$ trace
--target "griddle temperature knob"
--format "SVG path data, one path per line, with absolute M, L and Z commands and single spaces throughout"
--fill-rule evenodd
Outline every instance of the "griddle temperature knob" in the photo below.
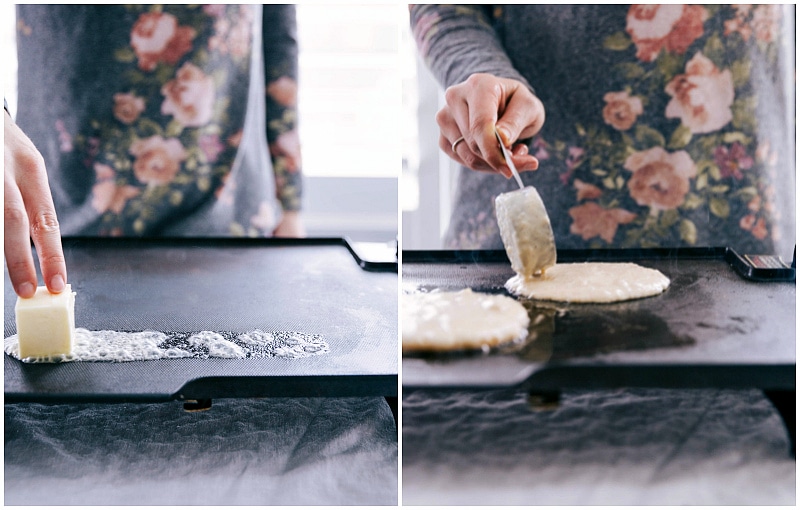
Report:
M 747 254 L 741 255 L 731 248 L 726 248 L 726 260 L 741 276 L 750 280 L 759 281 L 795 281 L 795 270 L 796 247 L 791 266 L 785 263 L 780 256 L 774 255 L 753 255 Z

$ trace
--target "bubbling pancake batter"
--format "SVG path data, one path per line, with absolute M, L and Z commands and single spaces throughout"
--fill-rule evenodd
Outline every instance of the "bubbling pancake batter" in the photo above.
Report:
M 669 285 L 669 279 L 657 270 L 648 268 L 632 263 L 615 263 L 588 262 L 556 264 L 541 276 L 525 278 L 518 274 L 511 278 L 506 284 L 506 289 L 513 294 L 528 298 L 543 300 L 579 303 L 608 303 L 635 299 L 661 294 Z
M 298 358 L 328 353 L 330 347 L 321 336 L 295 332 L 267 332 L 256 330 L 244 333 L 220 332 L 166 333 L 155 331 L 125 332 L 103 330 L 98 332 L 76 327 L 74 334 L 72 353 L 57 356 L 20 358 L 18 338 L 15 334 L 4 340 L 4 349 L 7 354 L 24 362 L 47 363 L 70 361 L 109 362 L 119 362 L 182 358 L 265 358 L 269 357 Z
M 402 344 L 403 351 L 443 351 L 487 348 L 526 337 L 529 320 L 528 313 L 521 303 L 507 296 L 472 292 L 471 288 L 455 292 L 439 292 L 408 294 L 402 294 L 401 301 Z

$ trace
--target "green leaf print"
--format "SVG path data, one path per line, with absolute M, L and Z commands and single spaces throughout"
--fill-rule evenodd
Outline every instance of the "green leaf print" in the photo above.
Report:
M 634 80 L 640 78 L 645 75 L 646 71 L 642 66 L 635 63 L 628 62 L 616 64 L 616 65 L 623 77 L 628 80 Z
M 174 119 L 167 124 L 165 131 L 165 137 L 176 137 L 180 136 L 183 131 L 184 127 L 181 123 Z
M 723 219 L 728 217 L 730 213 L 730 207 L 728 201 L 722 198 L 718 197 L 712 197 L 709 201 L 709 206 L 711 213 L 718 217 Z
M 664 211 L 659 219 L 660 226 L 664 228 L 668 228 L 672 226 L 677 223 L 680 218 L 678 211 L 675 209 L 670 209 Z
M 757 189 L 752 186 L 748 186 L 737 191 L 735 194 L 741 196 L 743 200 L 748 201 L 755 197 L 758 193 Z
M 656 61 L 656 67 L 666 82 L 676 75 L 683 72 L 685 60 L 683 56 L 678 55 L 662 51 Z
M 731 70 L 734 88 L 738 89 L 750 82 L 751 62 L 744 60 L 737 60 L 732 63 L 730 69 Z
M 211 182 L 209 178 L 204 177 L 200 177 L 197 181 L 196 185 L 197 185 L 198 190 L 202 192 L 207 192 L 211 187 Z
M 667 144 L 661 132 L 648 126 L 642 124 L 636 125 L 635 134 L 636 140 L 642 145 L 642 149 L 649 149 L 656 146 L 664 147 Z
M 745 146 L 750 144 L 751 138 L 741 132 L 728 132 L 723 135 L 722 139 L 724 143 L 728 144 L 732 144 L 738 142 Z
M 114 52 L 114 59 L 119 62 L 124 63 L 131 63 L 136 60 L 136 56 L 134 52 L 131 48 L 126 47 L 118 49 Z
M 722 178 L 721 170 L 719 168 L 716 164 L 713 164 L 708 167 L 708 174 L 713 180 L 718 181 Z
M 623 32 L 619 31 L 605 38 L 603 42 L 603 47 L 610 50 L 615 51 L 622 51 L 626 50 L 631 46 L 632 42 L 630 38 Z
M 704 204 L 706 202 L 698 195 L 693 193 L 689 193 L 686 197 L 683 204 L 682 204 L 681 208 L 687 210 L 692 210 L 696 209 Z
M 692 134 L 691 129 L 684 125 L 682 123 L 672 134 L 667 148 L 674 150 L 681 149 L 687 146 L 692 138 Z
M 696 244 L 697 240 L 697 229 L 694 223 L 687 219 L 681 219 L 679 230 L 681 239 L 685 242 L 691 245 Z
M 735 99 L 731 107 L 733 117 L 731 122 L 734 128 L 747 132 L 751 132 L 755 130 L 755 110 L 756 100 L 752 97 L 742 97 Z
M 703 189 L 707 186 L 708 182 L 708 175 L 706 174 L 699 174 L 695 182 L 695 189 L 699 191 Z
M 179 190 L 175 190 L 170 194 L 169 199 L 170 204 L 174 206 L 178 206 L 182 203 L 183 199 L 183 193 Z
M 702 51 L 703 55 L 710 59 L 721 71 L 724 67 L 725 61 L 724 57 L 725 53 L 725 48 L 723 43 L 718 34 L 712 33 L 707 40 Z
M 158 135 L 163 135 L 162 127 L 157 123 L 147 118 L 141 118 L 138 124 L 138 131 L 141 138 L 147 138 L 151 136 Z

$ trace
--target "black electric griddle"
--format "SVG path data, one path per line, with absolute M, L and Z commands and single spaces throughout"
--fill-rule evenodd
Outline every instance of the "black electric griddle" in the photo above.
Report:
M 733 252 L 724 248 L 690 249 L 596 250 L 558 250 L 558 262 L 628 261 L 661 270 L 672 282 L 662 295 L 613 304 L 568 304 L 521 299 L 532 319 L 526 341 L 487 353 L 466 352 L 441 355 L 403 354 L 403 389 L 479 389 L 526 388 L 538 391 L 557 391 L 564 388 L 653 387 L 673 388 L 716 387 L 795 391 L 795 281 L 756 282 L 743 278 L 731 265 Z M 508 294 L 503 285 L 514 274 L 504 251 L 403 251 L 402 258 L 403 292 L 470 289 L 481 292 Z
M 72 402 L 152 402 L 178 400 L 201 403 L 214 398 L 292 396 L 397 396 L 397 262 L 370 262 L 362 259 L 346 239 L 131 239 L 65 238 L 63 242 L 69 280 L 76 295 L 76 327 L 95 330 L 187 332 L 202 331 L 246 332 L 258 329 L 265 331 L 293 331 L 323 336 L 331 352 L 306 358 L 180 359 L 131 362 L 68 362 L 53 364 L 29 364 L 5 355 L 5 401 Z M 5 338 L 16 332 L 14 309 L 16 298 L 5 270 Z

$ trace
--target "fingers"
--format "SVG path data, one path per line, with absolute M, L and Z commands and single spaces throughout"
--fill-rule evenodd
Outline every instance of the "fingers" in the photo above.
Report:
M 527 145 L 521 143 L 515 145 L 512 150 L 512 158 L 516 167 L 520 172 L 537 170 L 539 166 L 539 162 L 537 158 L 528 154 L 529 150 Z
M 283 216 L 273 232 L 273 237 L 298 238 L 306 236 L 306 232 L 298 211 L 284 211 Z
M 500 91 L 496 79 L 484 74 L 474 74 L 464 82 L 448 89 L 445 94 L 445 98 L 449 107 L 449 111 L 458 130 L 459 136 L 463 136 L 467 150 L 457 151 L 465 161 L 475 160 L 475 165 L 465 165 L 476 170 L 493 170 L 510 175 L 510 171 L 507 167 L 497 144 L 494 132 L 494 126 L 496 122 Z
M 452 159 L 461 164 L 473 170 L 494 172 L 494 169 L 481 158 L 467 147 L 466 137 L 462 137 L 461 131 L 452 113 L 452 109 L 446 104 L 437 114 L 436 119 L 440 129 L 439 148 Z M 454 143 L 462 138 L 464 139 L 456 144 Z
M 474 170 L 500 173 L 510 179 L 511 173 L 499 147 L 495 131 L 496 126 L 507 147 L 519 138 L 532 136 L 540 130 L 544 122 L 544 108 L 540 100 L 534 96 L 526 86 L 517 81 L 478 73 L 469 77 L 465 82 L 448 88 L 445 94 L 446 104 L 436 115 L 440 130 L 439 147 L 454 160 Z M 516 154 L 513 158 L 516 168 L 521 171 L 538 169 L 538 159 L 524 153 Z M 459 138 L 464 140 L 454 145 Z
M 5 170 L 4 175 L 5 225 L 4 248 L 11 280 L 17 294 L 23 297 L 31 297 L 37 284 L 34 264 L 30 246 L 31 238 L 35 245 L 44 282 L 51 293 L 59 293 L 65 289 L 67 278 L 66 266 L 61 243 L 61 234 L 47 179 L 47 175 L 42 157 L 23 133 L 7 119 L 6 124 Z
M 44 282 L 51 293 L 61 293 L 66 287 L 66 266 L 62 248 L 60 230 L 54 209 L 40 204 L 34 207 L 29 213 L 31 228 L 31 237 L 36 248 Z
M 23 298 L 29 298 L 34 295 L 37 284 L 36 275 L 32 253 L 30 247 L 30 239 L 28 218 L 19 192 L 13 180 L 6 179 L 4 185 L 4 252 L 11 282 L 16 294 Z
M 510 92 L 510 96 L 506 107 L 497 123 L 497 128 L 508 147 L 513 141 L 532 137 L 540 131 L 545 121 L 545 111 L 540 99 L 535 96 L 525 87 L 520 87 Z

